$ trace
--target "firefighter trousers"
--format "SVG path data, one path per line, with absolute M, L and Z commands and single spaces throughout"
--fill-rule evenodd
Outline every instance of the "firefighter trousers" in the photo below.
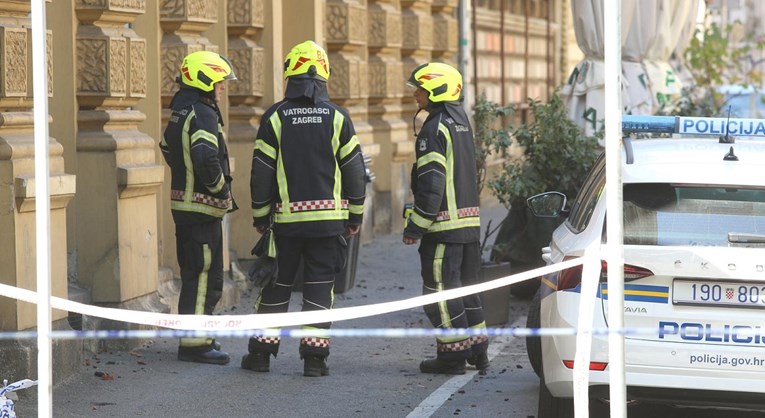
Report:
M 222 295 L 223 285 L 223 263 L 222 232 L 221 219 L 205 223 L 176 225 L 176 235 L 177 255 L 181 276 L 181 288 L 178 305 L 178 314 L 187 314 L 211 315 Z M 198 347 L 212 344 L 212 338 L 204 337 L 180 338 L 180 347 Z
M 478 283 L 481 259 L 479 242 L 463 243 L 444 243 L 423 239 L 419 247 L 423 284 L 423 295 L 457 288 Z M 448 300 L 424 306 L 424 311 L 435 328 L 469 328 L 482 329 L 486 327 L 480 294 L 472 294 L 463 297 Z M 463 336 L 445 337 L 437 337 L 437 357 L 445 360 L 466 359 L 472 356 L 474 351 L 485 351 L 488 346 L 488 338 L 484 336 L 467 337 Z
M 303 302 L 302 311 L 331 310 L 334 297 L 333 290 L 336 275 L 342 270 L 347 248 L 342 242 L 346 239 L 340 236 L 322 237 L 296 237 L 276 235 L 278 276 L 273 286 L 263 288 L 260 295 L 257 299 L 255 308 L 257 313 L 284 313 L 288 311 L 293 286 L 302 260 L 303 292 Z M 329 338 L 320 333 L 322 329 L 329 329 L 331 322 L 307 325 L 303 329 L 317 329 L 316 337 L 305 337 L 301 339 L 300 348 L 301 357 L 308 355 L 315 355 L 326 357 L 329 353 Z M 252 337 L 249 344 L 249 351 L 268 352 L 276 356 L 280 340 L 278 337 Z

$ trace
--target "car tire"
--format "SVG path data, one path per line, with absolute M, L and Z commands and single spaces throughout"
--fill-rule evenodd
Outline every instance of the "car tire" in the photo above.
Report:
M 573 398 L 557 398 L 552 395 L 548 389 L 544 380 L 544 375 L 540 376 L 538 405 L 537 418 L 575 418 Z M 608 418 L 610 415 L 610 408 L 608 404 L 598 399 L 590 398 L 588 403 L 589 407 L 589 418 Z
M 542 376 L 542 357 L 541 336 L 526 336 L 526 343 L 527 355 L 532 368 L 536 375 L 541 378 Z M 530 329 L 537 329 L 541 328 L 540 314 L 541 298 L 541 293 L 537 291 L 531 302 L 527 315 L 527 320 L 526 327 Z
M 574 405 L 573 398 L 556 398 L 551 394 L 546 385 L 543 374 L 541 377 L 540 375 L 537 418 L 574 418 Z

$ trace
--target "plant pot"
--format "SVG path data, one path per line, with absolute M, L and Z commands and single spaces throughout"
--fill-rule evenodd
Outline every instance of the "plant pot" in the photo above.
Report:
M 515 205 L 509 211 L 497 233 L 490 258 L 499 262 L 504 261 L 510 262 L 513 266 L 511 274 L 516 274 L 541 267 L 546 265 L 541 256 L 542 248 L 549 245 L 553 232 L 564 219 L 563 217 L 551 218 L 545 218 L 534 216 L 530 209 L 525 205 Z M 534 295 L 540 284 L 540 280 L 529 280 L 508 286 L 510 293 L 517 298 L 529 301 Z
M 510 286 L 505 286 L 487 291 L 481 293 L 482 302 L 486 324 L 488 326 L 494 326 L 503 325 L 508 322 L 509 314 Z M 487 262 L 481 265 L 479 273 L 479 281 L 482 283 L 511 275 L 510 262 Z

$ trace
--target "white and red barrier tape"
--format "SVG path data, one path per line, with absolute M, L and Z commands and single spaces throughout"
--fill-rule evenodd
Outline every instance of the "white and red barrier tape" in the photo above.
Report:
M 538 277 L 582 264 L 583 258 L 578 258 L 482 283 L 402 300 L 322 311 L 294 312 L 274 314 L 224 315 L 190 315 L 168 314 L 101 307 L 79 303 L 57 297 L 51 297 L 51 304 L 53 308 L 95 317 L 176 330 L 193 331 L 207 335 L 234 335 L 238 331 L 264 330 L 264 334 L 268 329 L 328 322 L 333 322 L 379 315 L 409 309 L 494 289 Z M 0 295 L 35 304 L 39 297 L 36 292 L 11 286 L 0 284 Z M 164 330 L 142 330 L 140 331 L 114 331 L 122 338 L 135 334 L 158 335 Z M 388 329 L 384 335 L 411 335 L 412 329 Z M 51 337 L 82 335 L 88 331 L 67 332 L 54 332 Z M 455 331 L 431 329 L 420 331 L 429 335 Z M 24 333 L 1 332 L 0 339 L 15 335 L 18 339 Z M 462 334 L 472 332 L 469 330 L 457 330 Z M 300 330 L 291 330 L 290 333 L 299 333 Z M 279 329 L 270 331 L 279 334 Z M 561 332 L 567 334 L 570 330 Z

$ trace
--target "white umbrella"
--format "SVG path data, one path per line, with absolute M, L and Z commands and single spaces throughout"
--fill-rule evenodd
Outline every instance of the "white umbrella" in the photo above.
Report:
M 640 2 L 640 6 L 634 12 L 633 24 L 624 32 L 624 37 L 622 41 L 622 65 L 623 83 L 627 86 L 623 91 L 622 101 L 625 105 L 624 113 L 639 114 L 651 114 L 654 107 L 654 96 L 652 86 L 653 79 L 650 77 L 644 62 L 651 47 L 656 40 L 658 24 L 662 17 L 661 5 L 663 0 L 645 0 Z M 658 74 L 659 69 L 651 68 L 657 70 L 654 75 Z
M 561 88 L 561 95 L 567 102 L 570 116 L 578 125 L 584 129 L 586 134 L 591 135 L 603 127 L 604 113 L 604 16 L 603 0 L 572 0 L 571 4 L 574 28 L 578 44 L 585 57 L 574 69 L 566 84 Z M 621 33 L 627 33 L 635 14 L 637 0 L 623 0 L 622 5 Z M 628 95 L 622 93 L 623 105 Z M 622 85 L 623 93 L 626 86 Z
M 697 13 L 699 0 L 678 1 L 674 0 L 622 0 L 622 53 L 622 112 L 636 114 L 654 114 L 666 97 L 680 93 L 682 81 L 668 62 L 673 52 L 681 45 L 685 48 L 692 35 Z M 561 94 L 567 101 L 570 117 L 590 136 L 602 127 L 604 115 L 604 39 L 603 0 L 572 0 L 571 4 L 577 43 L 586 56 L 575 68 L 567 83 L 561 90 Z
M 669 61 L 673 52 L 682 44 L 681 55 L 687 45 L 693 32 L 688 33 L 689 23 L 693 29 L 696 20 L 699 0 L 678 1 L 674 0 L 659 0 L 655 30 L 647 49 L 643 63 L 652 93 L 653 101 L 652 110 L 643 114 L 652 114 L 662 106 L 669 97 L 679 95 L 682 88 L 682 79 L 675 72 Z M 636 114 L 642 113 L 632 112 Z
M 706 6 L 704 1 L 694 0 L 695 9 L 689 10 L 691 14 L 696 13 L 696 17 L 689 16 L 680 29 L 677 42 L 673 51 L 672 57 L 670 61 L 676 74 L 685 85 L 693 82 L 693 78 L 685 65 L 684 53 L 691 41 L 699 24 L 699 19 L 703 19 Z

